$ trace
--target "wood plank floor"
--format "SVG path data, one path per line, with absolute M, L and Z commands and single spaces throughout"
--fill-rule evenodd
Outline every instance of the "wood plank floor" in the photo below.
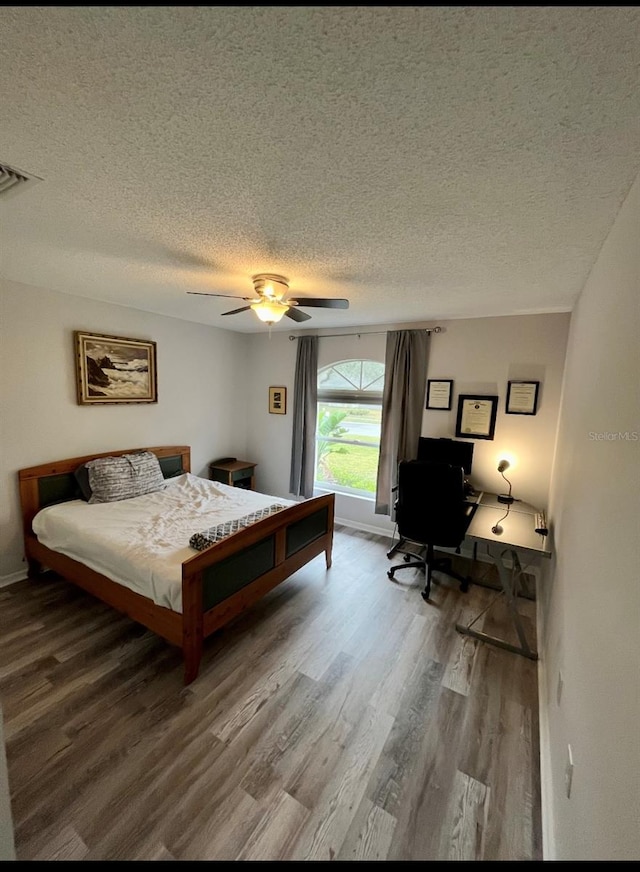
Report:
M 496 594 L 477 585 L 463 595 L 454 580 L 439 575 L 428 605 L 420 597 L 424 576 L 411 568 L 398 573 L 393 583 L 386 578 L 388 540 L 338 527 L 331 571 L 319 556 L 228 627 L 206 641 L 200 678 L 184 689 L 180 653 L 150 633 L 52 574 L 0 590 L 0 685 L 18 859 L 351 860 L 540 860 L 541 843 L 536 663 L 456 633 L 454 624 L 474 617 Z M 490 632 L 511 632 L 500 600 L 480 622 Z M 528 631 L 534 635 L 534 603 L 520 600 Z M 476 562 L 472 573 L 488 576 L 489 566 Z M 459 570 L 472 565 L 456 557 Z

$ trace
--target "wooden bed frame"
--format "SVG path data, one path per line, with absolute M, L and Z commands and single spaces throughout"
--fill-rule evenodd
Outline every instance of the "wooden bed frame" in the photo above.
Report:
M 153 600 L 136 593 L 78 561 L 48 548 L 39 542 L 32 529 L 32 521 L 38 511 L 48 505 L 79 497 L 74 473 L 79 465 L 97 457 L 116 456 L 141 450 L 152 451 L 159 459 L 165 478 L 190 470 L 190 448 L 185 446 L 163 446 L 143 449 L 138 448 L 67 459 L 19 470 L 19 483 L 28 576 L 34 579 L 46 566 L 182 649 L 184 658 L 184 683 L 189 685 L 198 675 L 204 639 L 226 624 L 324 550 L 327 569 L 331 566 L 334 514 L 334 495 L 330 494 L 306 500 L 267 517 L 194 555 L 182 564 L 182 614 L 154 604 Z

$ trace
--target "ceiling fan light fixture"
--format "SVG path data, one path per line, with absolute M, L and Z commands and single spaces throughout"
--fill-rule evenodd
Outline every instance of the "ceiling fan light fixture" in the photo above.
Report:
M 289 306 L 275 299 L 271 299 L 265 298 L 251 305 L 251 309 L 255 312 L 259 319 L 267 324 L 271 324 L 279 322 L 287 311 Z
M 206 296 L 240 299 L 250 304 L 222 313 L 222 316 L 235 315 L 252 309 L 259 319 L 270 327 L 279 322 L 286 314 L 292 321 L 301 322 L 309 320 L 311 316 L 302 311 L 300 307 L 339 309 L 349 309 L 349 301 L 345 299 L 306 297 L 298 299 L 288 297 L 289 280 L 283 276 L 274 274 L 260 273 L 252 277 L 255 294 L 254 298 L 242 295 L 208 292 L 189 291 L 186 293 L 199 294 Z

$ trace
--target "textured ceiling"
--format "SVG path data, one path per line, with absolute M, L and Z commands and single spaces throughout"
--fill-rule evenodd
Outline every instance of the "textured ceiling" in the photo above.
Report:
M 289 276 L 295 296 L 347 296 L 349 311 L 310 310 L 304 329 L 571 309 L 640 165 L 640 9 L 631 7 L 150 7 L 3 7 L 0 54 L 0 160 L 45 179 L 16 196 L 0 198 L 0 274 L 9 279 L 245 332 L 265 329 L 252 312 L 221 318 L 221 313 L 242 303 L 186 295 L 189 290 L 252 295 L 251 275 L 269 271 Z M 299 327 L 287 318 L 277 329 Z

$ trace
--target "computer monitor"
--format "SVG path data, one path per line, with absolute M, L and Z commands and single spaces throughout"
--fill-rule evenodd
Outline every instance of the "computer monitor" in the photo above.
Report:
M 440 462 L 462 467 L 466 476 L 471 474 L 474 444 L 470 442 L 466 442 L 452 439 L 444 438 L 420 437 L 419 442 L 417 459 L 421 461 Z

